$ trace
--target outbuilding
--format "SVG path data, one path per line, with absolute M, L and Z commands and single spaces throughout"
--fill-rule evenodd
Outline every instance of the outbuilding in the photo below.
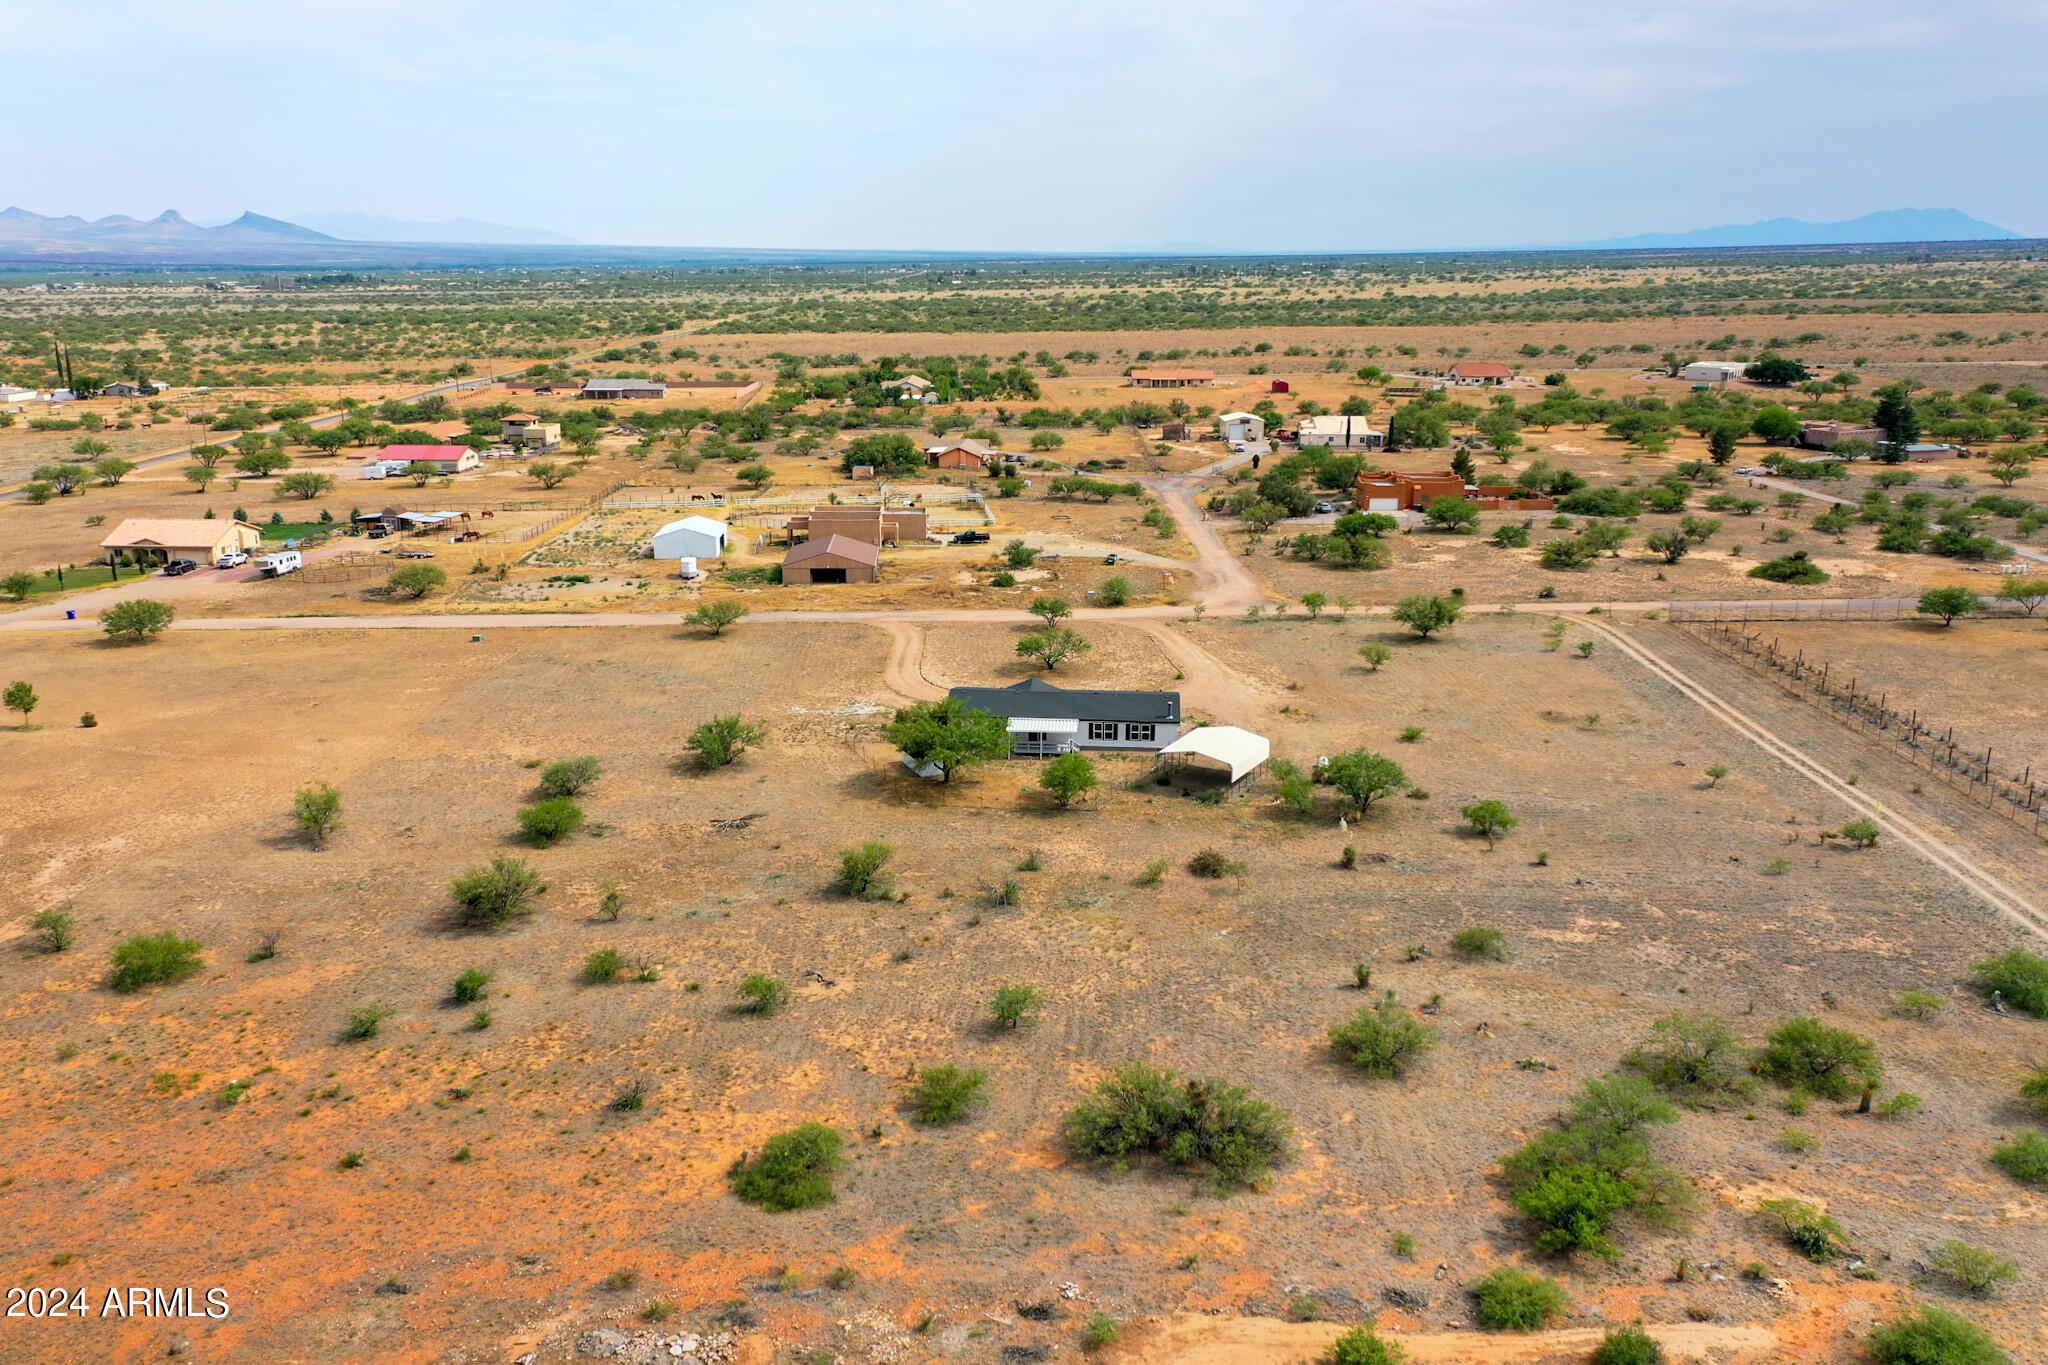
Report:
M 788 584 L 861 584 L 877 582 L 879 574 L 879 547 L 847 536 L 827 535 L 819 539 L 808 540 L 791 548 L 782 564 L 783 583 Z
M 1223 414 L 1218 420 L 1221 437 L 1227 442 L 1250 442 L 1264 439 L 1265 423 L 1261 417 L 1247 412 L 1236 411 Z
M 185 558 L 212 565 L 228 552 L 249 552 L 262 544 L 262 530 L 253 524 L 234 519 L 160 518 L 127 519 L 99 544 L 110 553 L 129 553 L 140 559 L 168 560 Z
M 1746 365 L 1740 362 L 1706 360 L 1689 362 L 1682 368 L 1678 377 L 1685 381 L 1696 383 L 1724 384 L 1743 377 Z
M 585 382 L 578 396 L 584 399 L 621 400 L 665 398 L 668 384 L 664 381 L 630 378 L 593 378 Z
M 707 517 L 692 515 L 666 524 L 656 531 L 653 538 L 652 557 L 658 560 L 670 560 L 719 558 L 725 554 L 729 539 L 729 528 L 726 524 Z
M 1221 765 L 1228 771 L 1230 784 L 1234 785 L 1255 772 L 1270 759 L 1270 740 L 1249 731 L 1231 726 L 1200 726 L 1192 729 L 1158 752 L 1162 762 L 1172 760 L 1176 766 L 1202 759 Z

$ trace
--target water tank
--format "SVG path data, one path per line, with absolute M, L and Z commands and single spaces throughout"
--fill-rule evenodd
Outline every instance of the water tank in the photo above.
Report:
M 679 576 L 684 579 L 694 579 L 699 574 L 697 557 L 692 556 L 683 556 L 678 560 Z

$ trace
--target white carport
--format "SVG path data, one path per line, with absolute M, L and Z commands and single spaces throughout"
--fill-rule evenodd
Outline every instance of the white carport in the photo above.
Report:
M 666 524 L 656 531 L 653 537 L 652 557 L 659 560 L 690 558 L 704 559 L 723 557 L 727 548 L 729 533 L 727 524 L 702 516 L 692 515 Z
M 1241 728 L 1228 726 L 1205 726 L 1192 729 L 1158 752 L 1161 759 L 1174 758 L 1183 763 L 1203 757 L 1228 768 L 1233 785 L 1254 772 L 1270 759 L 1270 743 L 1266 738 Z

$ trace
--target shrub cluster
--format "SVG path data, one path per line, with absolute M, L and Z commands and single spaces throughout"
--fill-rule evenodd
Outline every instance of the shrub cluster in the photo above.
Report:
M 1691 1211 L 1691 1188 L 1677 1172 L 1653 1159 L 1645 1131 L 1652 1125 L 1675 1121 L 1677 1110 L 1640 1076 L 1587 1080 L 1562 1128 L 1541 1134 L 1502 1161 L 1508 1184 L 1518 1209 L 1538 1228 L 1537 1243 L 1542 1249 L 1562 1254 L 1584 1251 L 1610 1259 L 1619 1253 L 1607 1235 L 1612 1219 L 1630 1209 L 1659 1222 L 1679 1222 Z
M 1173 1072 L 1133 1062 L 1118 1069 L 1099 1083 L 1092 1097 L 1071 1111 L 1063 1121 L 1063 1134 L 1071 1150 L 1084 1160 L 1123 1170 L 1135 1154 L 1154 1154 L 1176 1168 L 1204 1167 L 1218 1191 L 1259 1185 L 1291 1152 L 1291 1125 L 1283 1112 L 1241 1089 L 1215 1079 L 1182 1080 Z

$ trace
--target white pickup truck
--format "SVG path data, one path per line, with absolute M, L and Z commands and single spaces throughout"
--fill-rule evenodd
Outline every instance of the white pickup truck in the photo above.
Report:
M 257 561 L 263 577 L 270 578 L 280 577 L 303 568 L 303 554 L 299 551 L 293 550 L 274 553 L 263 557 Z

